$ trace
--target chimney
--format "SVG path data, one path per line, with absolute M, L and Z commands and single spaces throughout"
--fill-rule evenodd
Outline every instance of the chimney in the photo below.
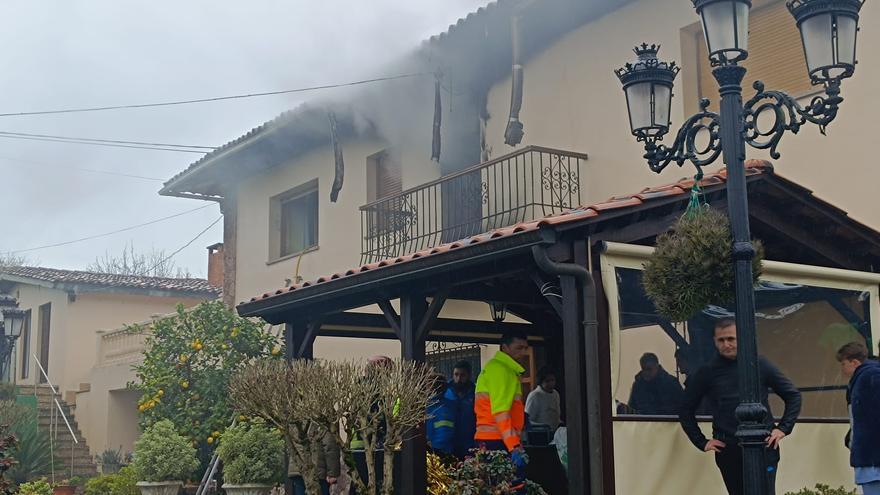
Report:
M 208 283 L 213 286 L 220 287 L 224 287 L 224 254 L 223 243 L 217 243 L 207 247 L 208 251 Z

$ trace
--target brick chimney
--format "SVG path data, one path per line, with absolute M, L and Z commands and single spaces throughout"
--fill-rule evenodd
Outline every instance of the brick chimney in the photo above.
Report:
M 217 243 L 207 247 L 208 253 L 208 283 L 217 287 L 224 287 L 224 252 L 223 243 Z

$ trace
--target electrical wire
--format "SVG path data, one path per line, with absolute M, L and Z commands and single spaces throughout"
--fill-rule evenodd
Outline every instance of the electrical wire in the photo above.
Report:
M 220 221 L 224 217 L 221 215 L 193 238 L 184 245 L 170 254 L 170 255 L 160 260 L 149 269 L 146 273 L 150 273 L 154 272 L 154 270 L 168 261 L 183 250 L 188 247 L 205 233 L 209 230 Z
M 109 232 L 57 243 L 29 248 L 9 251 L 3 254 L 15 254 L 39 250 L 68 245 L 98 238 L 105 237 L 119 233 L 133 230 L 142 227 L 154 224 L 191 213 L 213 206 L 213 204 L 208 204 L 196 208 L 136 225 L 131 226 Z
M 148 146 L 130 145 L 95 142 L 87 142 L 68 140 L 44 138 L 10 135 L 0 134 L 0 138 L 16 139 L 51 142 L 55 142 L 71 144 L 78 144 L 111 147 L 122 148 L 143 149 L 150 150 L 179 152 L 203 154 L 209 153 L 207 151 L 157 147 Z
M 146 108 L 181 105 L 229 100 L 267 96 L 296 93 L 361 85 L 378 82 L 409 78 L 434 74 L 429 72 L 419 72 L 361 80 L 343 83 L 331 84 L 274 91 L 232 95 L 185 100 L 181 100 L 151 103 L 90 107 L 21 112 L 0 113 L 0 117 L 26 116 L 56 114 L 91 112 L 113 110 Z
M 169 147 L 212 150 L 216 149 L 216 146 L 185 145 L 177 144 L 161 143 L 134 141 L 103 139 L 50 135 L 5 131 L 0 131 L 0 135 L 47 138 L 68 140 L 90 142 L 139 145 Z
M 93 173 L 137 179 L 151 181 L 163 182 L 164 178 L 151 177 L 104 170 L 73 166 L 60 165 L 51 163 L 28 160 L 0 155 L 0 160 L 4 160 L 10 162 L 15 162 L 19 163 L 50 167 L 67 170 L 78 170 Z

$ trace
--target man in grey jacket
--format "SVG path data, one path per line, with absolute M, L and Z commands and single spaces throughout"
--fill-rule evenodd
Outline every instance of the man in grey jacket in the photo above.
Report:
M 312 452 L 317 471 L 318 480 L 321 487 L 321 495 L 330 495 L 330 486 L 335 485 L 340 475 L 341 466 L 340 457 L 340 451 L 333 437 L 330 432 L 326 432 L 321 440 L 319 447 Z M 304 481 L 301 475 L 294 465 L 291 462 L 288 466 L 288 476 L 292 482 L 294 495 L 306 495 L 306 490 Z

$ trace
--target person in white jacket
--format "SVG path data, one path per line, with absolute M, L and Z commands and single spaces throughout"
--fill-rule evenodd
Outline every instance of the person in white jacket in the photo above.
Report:
M 549 368 L 542 368 L 537 375 L 539 386 L 529 393 L 526 401 L 525 410 L 531 424 L 541 424 L 548 425 L 553 432 L 559 427 L 561 421 L 561 410 L 559 393 L 555 390 L 556 382 L 555 374 Z

